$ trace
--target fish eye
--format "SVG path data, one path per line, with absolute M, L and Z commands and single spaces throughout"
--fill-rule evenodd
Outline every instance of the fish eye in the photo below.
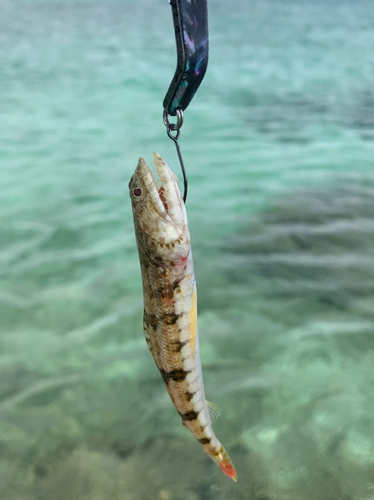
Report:
M 142 195 L 142 190 L 139 188 L 135 188 L 133 194 L 134 192 L 134 196 L 139 197 Z

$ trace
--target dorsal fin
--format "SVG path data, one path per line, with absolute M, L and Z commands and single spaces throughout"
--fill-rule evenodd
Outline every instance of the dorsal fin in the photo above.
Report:
M 220 411 L 218 407 L 211 402 L 206 400 L 207 404 L 210 418 L 212 423 L 214 423 L 220 415 Z

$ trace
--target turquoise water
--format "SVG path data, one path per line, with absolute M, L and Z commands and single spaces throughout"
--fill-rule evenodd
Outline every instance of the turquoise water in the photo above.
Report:
M 238 471 L 238 484 L 226 479 L 183 426 L 169 399 L 142 334 L 142 290 L 127 184 L 141 154 L 149 161 L 157 150 L 179 174 L 174 145 L 167 139 L 161 117 L 162 100 L 174 72 L 176 59 L 168 1 L 22 1 L 0 0 L 0 263 L 0 499 L 9 500 L 374 500 L 374 89 L 374 13 L 372 1 L 210 0 L 211 53 L 208 74 L 186 114 L 180 141 L 189 175 L 190 190 L 187 204 L 198 287 L 199 323 L 206 394 L 222 411 L 214 429 L 232 457 Z

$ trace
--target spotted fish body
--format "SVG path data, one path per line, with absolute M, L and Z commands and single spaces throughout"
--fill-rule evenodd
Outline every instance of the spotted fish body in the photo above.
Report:
M 182 419 L 182 423 L 189 429 L 202 445 L 204 450 L 220 467 L 225 474 L 236 481 L 236 473 L 230 457 L 213 432 L 211 420 L 204 392 L 197 326 L 197 297 L 187 218 L 177 179 L 161 157 L 156 152 L 153 159 L 162 184 L 161 187 L 142 157 L 129 184 L 133 210 L 135 230 L 142 275 L 144 302 L 144 330 L 147 344 L 153 356 L 174 405 Z

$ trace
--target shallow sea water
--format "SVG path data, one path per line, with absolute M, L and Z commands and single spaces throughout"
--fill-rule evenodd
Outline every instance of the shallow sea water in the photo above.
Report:
M 210 0 L 211 57 L 206 79 L 186 114 L 180 142 L 190 178 L 188 210 L 198 288 L 199 326 L 206 394 L 222 411 L 214 429 L 232 457 L 239 473 L 237 485 L 225 477 L 184 427 L 169 400 L 142 334 L 142 290 L 127 184 L 141 154 L 150 162 L 155 150 L 180 174 L 172 142 L 167 139 L 161 117 L 161 103 L 175 68 L 175 52 L 169 7 L 166 1 L 20 1 L 0 0 L 0 487 L 0 500 L 374 500 L 374 62 L 374 12 L 371 1 Z

